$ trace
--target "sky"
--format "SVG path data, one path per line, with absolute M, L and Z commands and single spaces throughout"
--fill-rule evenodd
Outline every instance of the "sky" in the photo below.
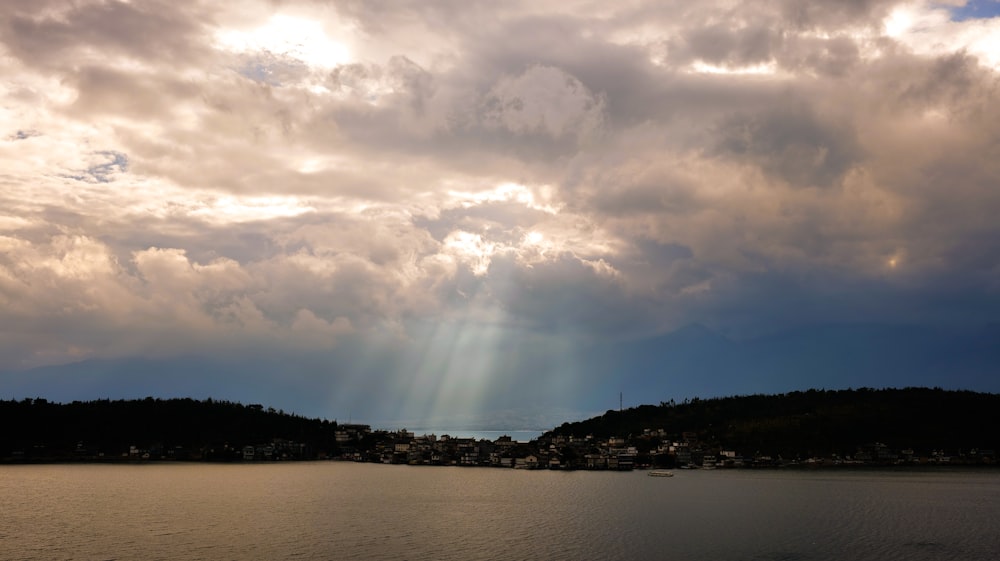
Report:
M 1000 7 L 997 1 L 781 0 L 627 1 L 199 1 L 7 0 L 0 9 L 0 368 L 1 398 L 207 397 L 259 402 L 306 415 L 366 422 L 544 428 L 625 403 L 827 387 L 928 384 L 1000 392 L 1000 357 L 982 342 L 1000 341 Z

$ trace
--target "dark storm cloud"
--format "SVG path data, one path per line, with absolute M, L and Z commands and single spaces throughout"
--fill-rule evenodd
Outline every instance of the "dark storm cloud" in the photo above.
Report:
M 779 66 L 793 72 L 811 72 L 820 76 L 839 77 L 845 76 L 855 68 L 861 61 L 861 52 L 857 43 L 848 36 L 835 36 L 831 37 L 803 37 L 787 39 L 783 49 L 773 55 Z
M 668 42 L 672 60 L 689 62 L 699 60 L 722 66 L 743 66 L 767 63 L 774 57 L 773 51 L 781 44 L 782 36 L 772 28 L 763 25 L 735 29 L 728 25 L 717 23 L 706 27 L 689 31 L 683 36 Z
M 720 155 L 744 159 L 759 166 L 768 173 L 776 175 L 791 185 L 798 187 L 828 187 L 835 184 L 852 166 L 861 161 L 863 156 L 852 131 L 834 123 L 822 122 L 805 107 L 793 107 L 750 115 L 738 115 L 728 118 L 720 125 L 718 133 L 720 138 L 717 149 Z
M 92 118 L 113 115 L 118 115 L 142 118 L 148 115 L 169 115 L 178 101 L 198 94 L 197 88 L 189 84 L 168 79 L 164 80 L 155 76 L 137 76 L 130 72 L 118 71 L 98 66 L 86 66 L 75 71 L 72 77 L 66 79 L 66 84 L 75 88 L 78 93 L 76 100 L 69 109 L 70 114 L 86 115 Z
M 29 2 L 13 7 L 12 16 L 4 19 L 4 42 L 8 49 L 27 64 L 56 67 L 73 66 L 77 61 L 66 58 L 79 56 L 81 48 L 91 49 L 105 57 L 123 56 L 165 63 L 190 62 L 190 58 L 204 52 L 198 45 L 204 37 L 204 28 L 199 20 L 197 8 L 191 13 L 179 12 L 172 3 L 152 2 L 132 3 L 113 0 L 108 2 L 74 4 Z
M 502 308 L 514 318 L 528 322 L 528 326 L 545 331 L 617 337 L 650 328 L 651 318 L 645 316 L 650 310 L 644 310 L 641 303 L 629 299 L 619 279 L 569 255 L 563 255 L 549 262 L 525 268 L 508 258 L 495 259 L 491 265 L 485 289 L 497 298 Z
M 782 20 L 798 28 L 814 28 L 825 29 L 836 28 L 847 25 L 873 25 L 887 15 L 890 9 L 899 2 L 892 0 L 848 0 L 818 3 L 805 0 L 778 0 L 774 3 L 779 7 Z

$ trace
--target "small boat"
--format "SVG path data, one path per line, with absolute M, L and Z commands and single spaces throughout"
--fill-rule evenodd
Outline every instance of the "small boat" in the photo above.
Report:
M 647 473 L 648 476 L 655 477 L 672 477 L 674 476 L 673 472 L 665 470 L 652 470 Z

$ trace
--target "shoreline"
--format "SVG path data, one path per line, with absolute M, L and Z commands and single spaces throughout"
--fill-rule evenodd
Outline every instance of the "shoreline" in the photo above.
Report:
M 591 472 L 628 472 L 635 471 L 646 472 L 659 469 L 674 470 L 678 473 L 690 472 L 779 471 L 824 471 L 939 471 L 948 470 L 961 471 L 972 470 L 987 471 L 1000 469 L 1000 463 L 910 463 L 882 464 L 875 463 L 821 464 L 789 463 L 770 465 L 707 468 L 692 466 L 639 466 L 629 469 L 570 467 L 553 468 L 493 465 L 432 464 L 391 463 L 363 461 L 340 458 L 266 460 L 261 461 L 178 459 L 159 458 L 153 459 L 116 458 L 60 459 L 36 459 L 14 460 L 5 458 L 0 460 L 0 466 L 85 465 L 167 465 L 174 464 L 193 465 L 270 465 L 294 463 L 317 463 L 338 462 L 381 466 L 385 465 L 428 468 L 443 467 L 474 468 L 562 472 L 580 471 Z

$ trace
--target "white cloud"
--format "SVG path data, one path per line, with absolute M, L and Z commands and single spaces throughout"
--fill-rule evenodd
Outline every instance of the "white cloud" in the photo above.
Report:
M 912 2 L 897 6 L 885 21 L 884 28 L 886 34 L 904 45 L 913 52 L 928 56 L 939 56 L 961 51 L 965 51 L 979 59 L 980 63 L 995 70 L 1000 70 L 1000 18 L 972 19 L 961 21 L 953 21 L 950 7 L 941 2 Z

